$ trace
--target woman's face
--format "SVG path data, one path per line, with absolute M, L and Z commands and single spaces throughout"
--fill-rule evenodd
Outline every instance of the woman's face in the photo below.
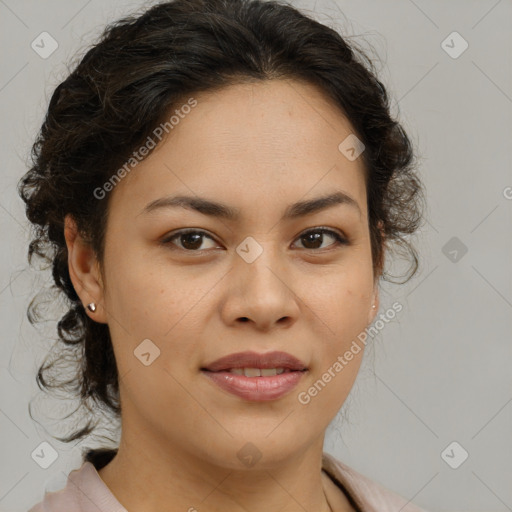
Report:
M 159 147 L 118 183 L 110 199 L 103 270 L 105 274 L 104 296 L 94 296 L 99 308 L 90 318 L 109 323 L 120 379 L 123 433 L 137 450 L 172 455 L 184 453 L 223 467 L 240 468 L 245 454 L 260 457 L 261 468 L 322 442 L 325 430 L 343 404 L 355 380 L 363 353 L 362 349 L 338 371 L 332 369 L 372 320 L 379 306 L 372 265 L 362 158 L 348 159 L 338 146 L 353 132 L 343 115 L 315 87 L 294 81 L 278 80 L 233 86 L 214 93 L 193 95 L 198 104 L 182 117 Z M 255 379 L 265 378 L 271 387 L 284 377 L 242 377 L 225 372 L 216 376 L 223 382 L 235 381 L 251 390 L 232 392 L 218 385 L 204 369 L 220 357 L 247 351 L 263 354 L 275 351 L 287 352 L 302 362 L 308 371 L 294 372 L 295 386 L 283 393 L 259 391 Z M 164 200 L 177 196 L 217 203 L 224 207 L 164 206 Z M 291 206 L 336 194 L 352 198 L 320 208 Z M 331 376 L 313 392 L 307 392 L 331 368 Z M 159 199 L 160 207 L 147 207 Z M 235 216 L 221 215 L 226 210 Z M 337 241 L 338 235 L 348 243 Z

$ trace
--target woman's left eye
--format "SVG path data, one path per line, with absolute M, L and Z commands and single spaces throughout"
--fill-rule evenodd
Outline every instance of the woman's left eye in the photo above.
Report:
M 170 237 L 162 241 L 163 246 L 171 243 L 175 245 L 174 240 L 178 239 L 182 246 L 177 248 L 190 252 L 199 252 L 207 249 L 198 249 L 201 247 L 203 238 L 207 238 L 214 242 L 214 239 L 204 231 L 196 230 L 183 230 L 176 233 Z M 334 239 L 336 243 L 328 245 L 348 245 L 348 240 L 335 231 L 325 228 L 314 228 L 303 233 L 296 239 L 305 241 L 310 245 L 303 248 L 309 250 L 324 249 L 326 246 L 322 247 L 325 235 Z
M 327 235 L 335 239 L 335 243 L 329 245 L 348 245 L 348 240 L 335 231 L 325 228 L 316 228 L 305 232 L 298 237 L 298 239 L 308 239 L 308 243 L 312 243 L 315 247 L 305 247 L 305 249 L 312 249 L 325 248 L 316 246 L 319 241 L 321 245 L 325 235 Z

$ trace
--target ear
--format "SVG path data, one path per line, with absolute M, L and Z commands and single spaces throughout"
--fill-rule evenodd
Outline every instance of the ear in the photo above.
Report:
M 377 265 L 376 273 L 374 276 L 374 289 L 372 295 L 372 299 L 369 310 L 368 315 L 368 325 L 372 323 L 374 319 L 378 312 L 380 303 L 379 288 L 379 280 L 382 274 L 384 264 L 386 249 L 386 240 L 383 222 L 379 220 L 378 227 L 381 232 L 382 247 L 381 258 Z M 371 307 L 375 304 L 375 308 Z
M 372 300 L 370 304 L 368 312 L 367 325 L 370 325 L 373 321 L 379 310 L 380 302 L 379 291 L 378 284 L 376 284 L 374 288 L 374 290 L 372 294 Z M 375 308 L 371 307 L 375 304 Z
M 103 285 L 99 268 L 99 264 L 91 246 L 87 244 L 78 232 L 76 224 L 73 218 L 69 214 L 65 216 L 64 227 L 64 232 L 68 253 L 68 265 L 70 277 L 76 292 L 80 298 L 89 317 L 95 321 L 101 323 L 107 323 L 106 312 L 103 305 L 104 301 L 104 296 Z M 93 313 L 86 307 L 91 301 L 95 303 L 97 307 L 96 311 Z

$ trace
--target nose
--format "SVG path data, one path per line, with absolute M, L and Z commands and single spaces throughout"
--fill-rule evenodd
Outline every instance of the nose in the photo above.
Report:
M 290 270 L 279 256 L 269 249 L 265 249 L 257 259 L 250 264 L 237 256 L 230 273 L 228 289 L 222 309 L 223 320 L 228 325 L 249 324 L 258 330 L 267 331 L 277 327 L 288 328 L 297 321 L 300 310 L 299 304 L 300 298 L 294 293 Z

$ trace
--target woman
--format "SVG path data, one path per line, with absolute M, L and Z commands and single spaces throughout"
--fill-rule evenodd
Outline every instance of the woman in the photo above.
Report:
M 416 252 L 403 237 L 419 228 L 422 186 L 413 169 L 413 150 L 399 123 L 391 118 L 385 88 L 339 34 L 284 4 L 254 0 L 175 0 L 112 24 L 52 96 L 48 112 L 33 151 L 34 164 L 19 185 L 29 220 L 40 228 L 28 251 L 45 257 L 52 263 L 54 280 L 71 305 L 59 324 L 59 335 L 80 365 L 76 377 L 84 407 L 102 406 L 119 420 L 122 428 L 118 449 L 88 450 L 81 467 L 70 473 L 65 489 L 49 494 L 30 511 L 284 511 L 419 511 L 416 506 L 323 452 L 324 433 L 352 389 L 364 352 L 364 333 L 379 311 L 379 279 L 384 277 L 384 253 L 394 242 L 409 249 L 417 270 Z M 91 423 L 64 440 L 78 440 L 94 430 Z M 37 378 L 45 383 L 42 367 Z

